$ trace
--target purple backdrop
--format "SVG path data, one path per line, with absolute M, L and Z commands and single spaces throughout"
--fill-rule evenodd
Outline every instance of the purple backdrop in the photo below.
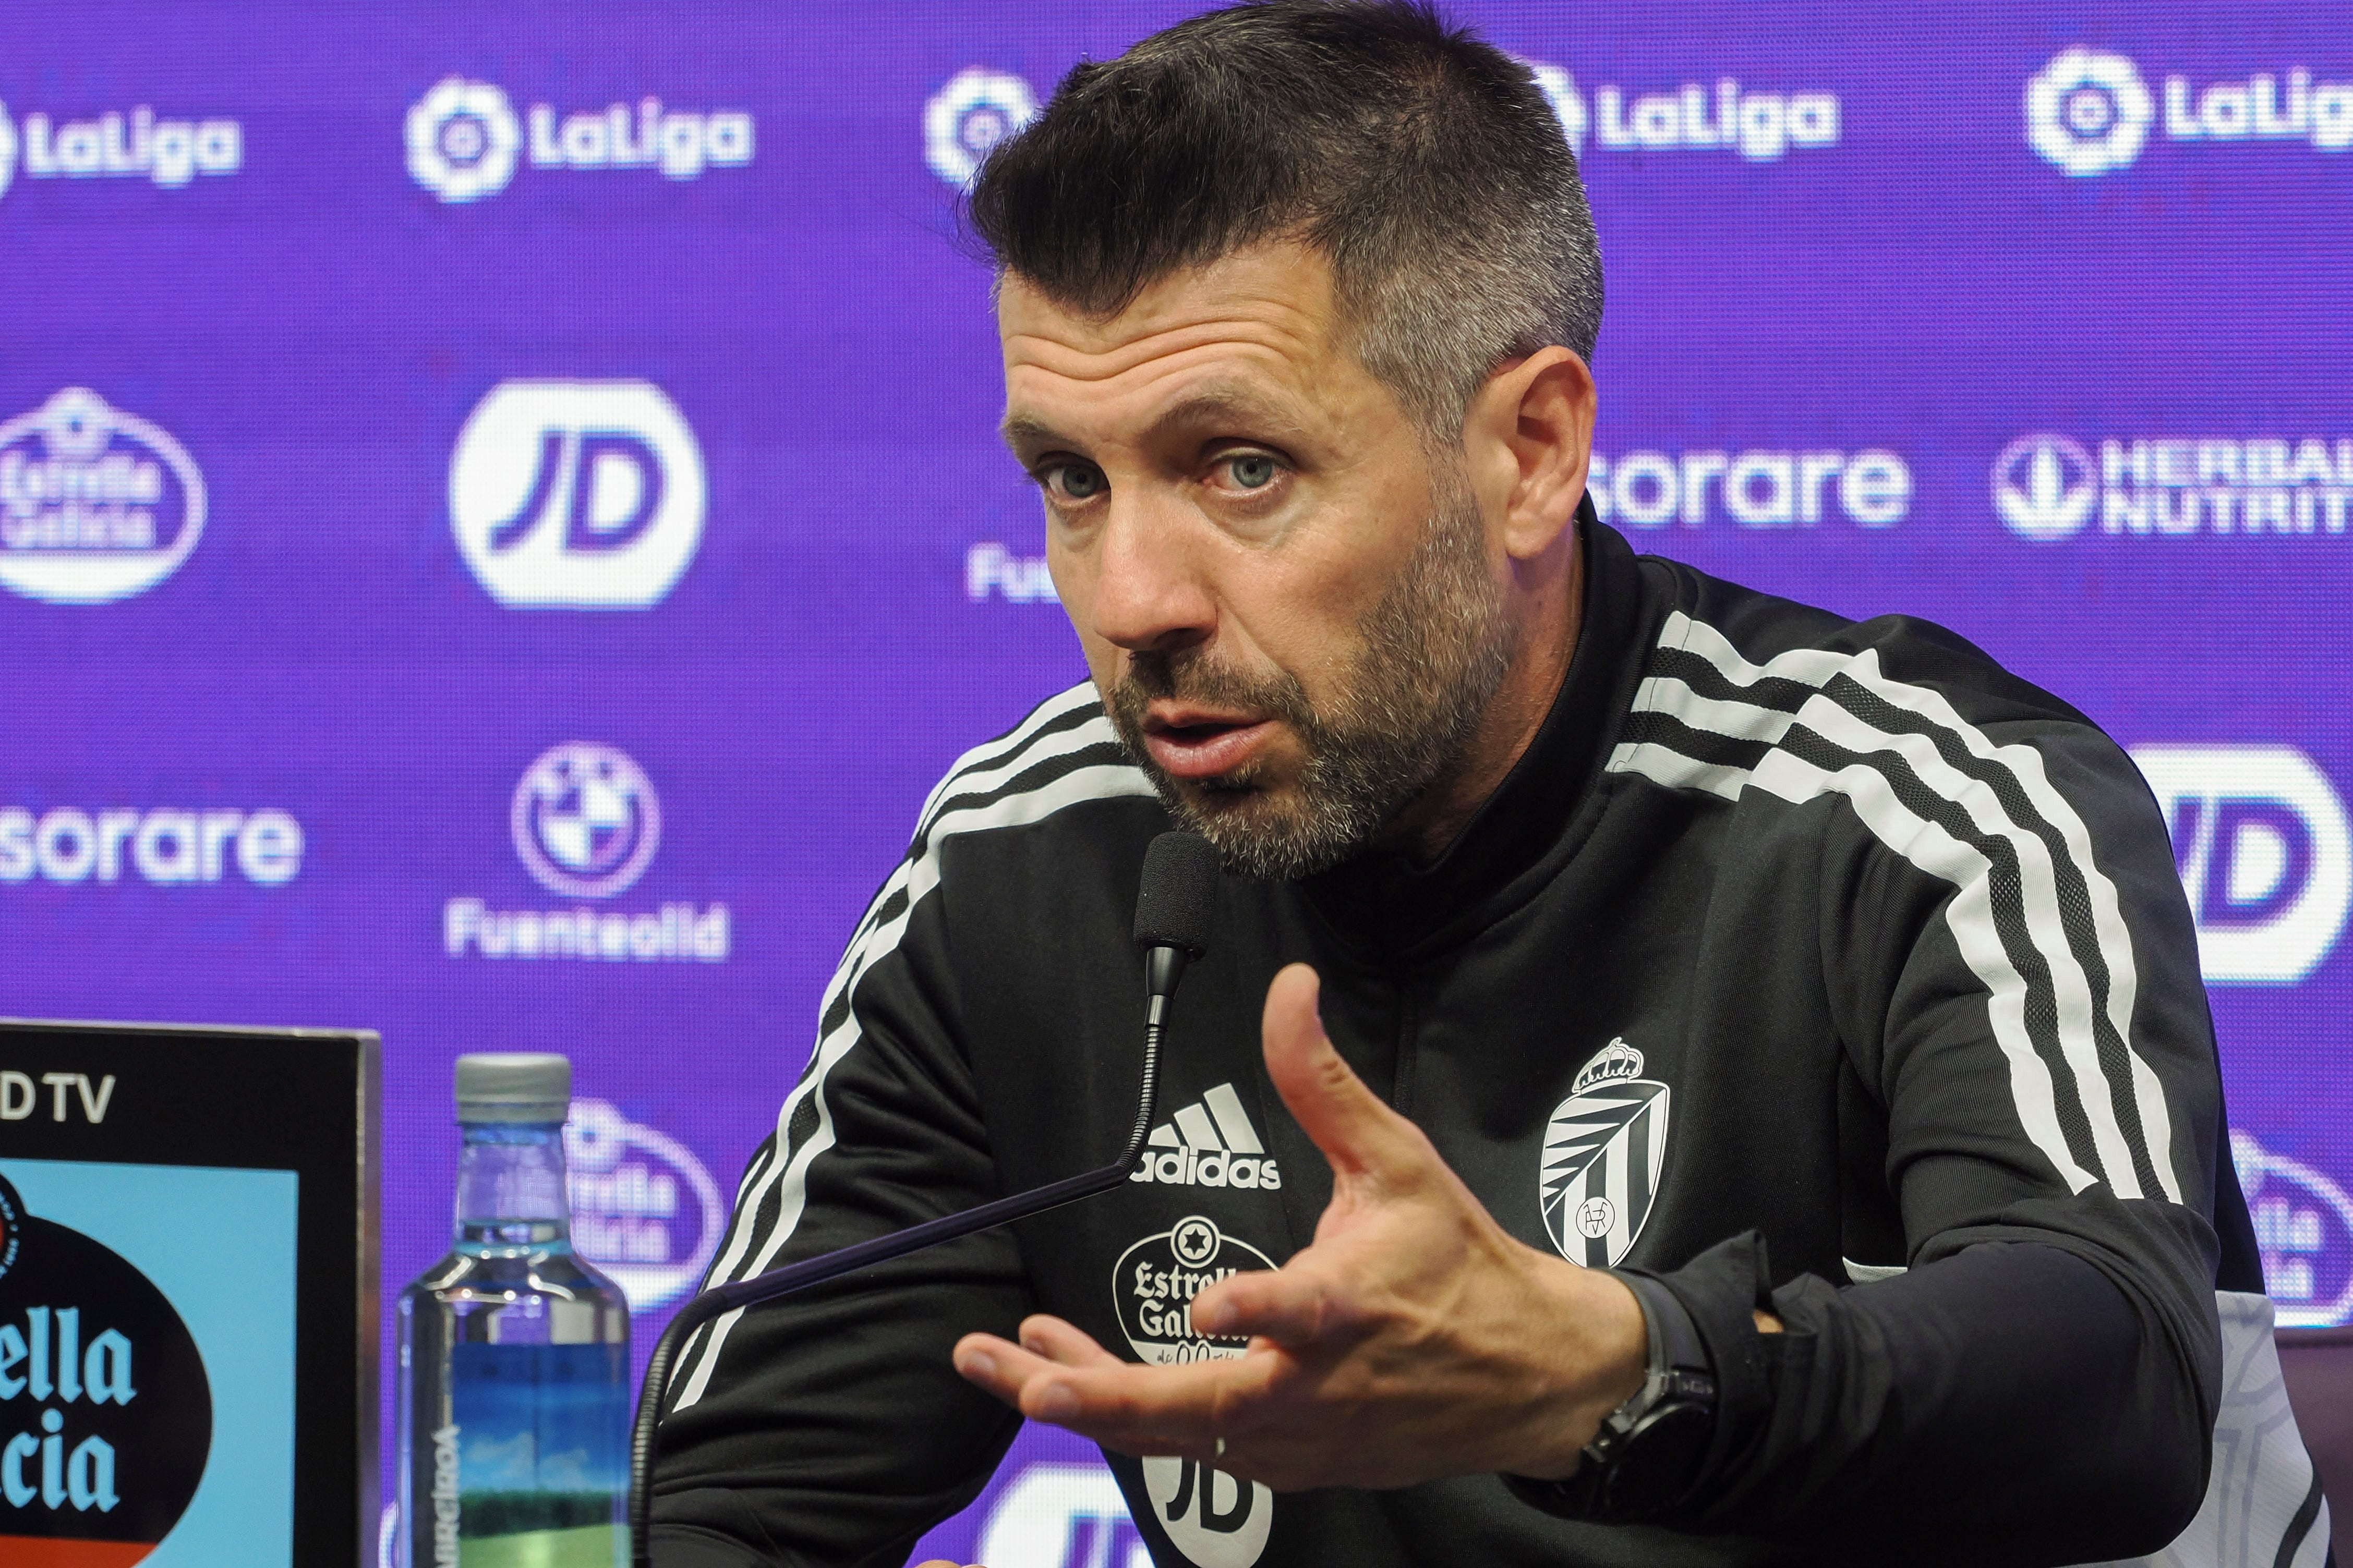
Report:
M 1111 55 L 1182 6 L 409 7 L 403 13 L 38 5 L 0 17 L 0 623 L 13 741 L 0 763 L 0 1007 L 15 1015 L 371 1026 L 386 1042 L 386 1294 L 442 1250 L 453 1162 L 448 1064 L 468 1048 L 561 1049 L 578 1064 L 582 1241 L 632 1289 L 642 1345 L 709 1256 L 725 1194 L 801 1065 L 829 964 L 945 763 L 1081 672 L 1042 571 L 1035 500 L 990 434 L 999 395 L 985 271 L 953 243 L 955 184 L 1077 58 Z M 2353 1318 L 2351 970 L 2337 944 L 2353 887 L 2344 597 L 2353 584 L 2352 326 L 2353 47 L 2335 6 L 1635 6 L 1581 21 L 1532 4 L 1466 7 L 1545 83 L 1581 153 L 1610 268 L 1596 499 L 1641 547 L 1857 615 L 1901 609 L 1943 621 L 2077 703 L 2134 749 L 2167 805 L 2201 930 L 2242 1165 L 2284 1321 Z M 1128 1563 L 1136 1537 L 1084 1446 L 1033 1431 L 979 1504 L 930 1544 L 1001 1568 Z

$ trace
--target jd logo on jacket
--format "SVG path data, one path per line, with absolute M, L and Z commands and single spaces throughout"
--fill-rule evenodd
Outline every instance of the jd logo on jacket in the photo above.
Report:
M 0 1562 L 33 1562 L 58 1568 L 126 1568 L 148 1556 L 185 1512 L 207 1464 L 213 1416 L 207 1376 L 194 1340 L 167 1298 L 136 1268 L 105 1246 L 67 1226 L 26 1215 L 16 1190 L 0 1178 Z
M 1560 1252 L 1571 1262 L 1592 1268 L 1612 1268 L 1627 1255 L 1646 1221 L 1658 1188 L 1668 1131 L 1671 1092 L 1668 1084 L 1642 1078 L 1643 1056 L 1617 1037 L 1577 1073 L 1569 1096 L 1551 1112 L 1540 1159 L 1539 1189 L 1544 1223 Z

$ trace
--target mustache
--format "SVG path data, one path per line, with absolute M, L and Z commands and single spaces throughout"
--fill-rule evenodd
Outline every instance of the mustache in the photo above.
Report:
M 1312 731 L 1320 727 L 1306 693 L 1295 677 L 1283 672 L 1256 677 L 1216 661 L 1200 648 L 1172 651 L 1145 650 L 1131 653 L 1126 668 L 1113 689 L 1109 704 L 1118 727 L 1133 741 L 1141 736 L 1145 710 L 1154 700 L 1182 700 L 1260 714 Z

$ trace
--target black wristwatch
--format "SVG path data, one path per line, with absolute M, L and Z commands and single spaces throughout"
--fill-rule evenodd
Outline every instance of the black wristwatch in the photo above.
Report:
M 1642 1386 L 1606 1417 L 1582 1452 L 1582 1462 L 1574 1476 L 1556 1481 L 1506 1475 L 1505 1484 L 1525 1500 L 1550 1512 L 1581 1520 L 1630 1521 L 1662 1513 L 1680 1499 L 1696 1472 L 1715 1431 L 1717 1385 L 1710 1359 L 1689 1312 L 1666 1287 L 1641 1274 L 1615 1273 L 1638 1299 L 1646 1321 L 1649 1345 L 1646 1374 Z

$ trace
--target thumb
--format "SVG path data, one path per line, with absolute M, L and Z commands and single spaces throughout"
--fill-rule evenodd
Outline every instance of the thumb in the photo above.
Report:
M 1262 1017 L 1263 1055 L 1270 1077 L 1289 1110 L 1331 1165 L 1335 1175 L 1402 1175 L 1427 1155 L 1428 1145 L 1419 1130 L 1382 1102 L 1336 1052 L 1323 1028 L 1316 1005 L 1321 984 L 1315 971 L 1302 963 L 1282 969 L 1270 984 Z

